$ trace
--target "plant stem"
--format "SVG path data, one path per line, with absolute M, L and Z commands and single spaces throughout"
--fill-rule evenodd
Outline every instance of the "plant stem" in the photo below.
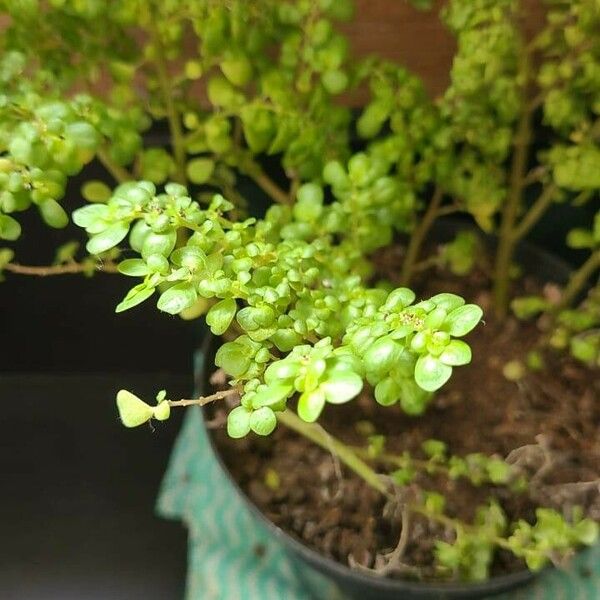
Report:
M 412 233 L 407 250 L 406 256 L 402 265 L 401 278 L 400 278 L 402 285 L 409 285 L 414 270 L 414 266 L 418 259 L 423 243 L 428 232 L 438 216 L 443 196 L 442 190 L 438 187 L 434 192 L 428 207 L 421 221 Z
M 184 399 L 176 401 L 167 400 L 170 407 L 183 407 L 195 405 L 202 406 L 221 399 L 240 393 L 237 388 L 230 388 L 232 389 L 217 392 L 211 395 L 202 397 L 195 399 Z
M 502 319 L 506 316 L 508 308 L 510 269 L 517 240 L 514 236 L 514 228 L 521 205 L 532 133 L 532 111 L 527 105 L 526 99 L 529 76 L 528 57 L 523 53 L 521 60 L 520 70 L 523 78 L 523 107 L 515 135 L 508 194 L 502 216 L 494 273 L 494 286 L 493 295 L 496 314 Z
M 114 162 L 105 149 L 99 149 L 97 152 L 97 158 L 111 175 L 118 183 L 123 183 L 132 180 L 131 174 L 123 167 Z
M 337 456 L 344 464 L 358 475 L 373 488 L 386 496 L 389 496 L 386 486 L 377 473 L 360 458 L 357 455 L 354 451 L 342 442 L 332 436 L 319 425 L 305 422 L 288 409 L 284 411 L 276 413 L 279 421 L 289 428 L 317 444 L 325 450 Z
M 558 187 L 552 184 L 547 186 L 538 197 L 522 218 L 520 222 L 515 228 L 512 233 L 513 238 L 517 241 L 521 240 L 539 220 L 551 204 Z
M 588 258 L 571 276 L 568 283 L 563 292 L 560 301 L 556 306 L 553 312 L 569 307 L 585 286 L 587 282 L 597 269 L 600 269 L 600 250 L 595 250 Z
M 4 266 L 3 270 L 17 274 L 38 276 L 42 277 L 49 276 L 69 274 L 78 274 L 86 272 L 90 270 L 90 265 L 85 263 L 78 263 L 74 262 L 60 265 L 46 266 L 29 266 L 13 263 L 9 263 Z M 97 263 L 93 268 L 108 273 L 118 273 L 117 264 L 110 262 L 105 263 Z
M 186 184 L 185 161 L 186 156 L 185 147 L 185 140 L 180 119 L 173 97 L 173 91 L 174 85 L 170 77 L 165 60 L 166 51 L 159 31 L 155 21 L 159 16 L 155 14 L 153 18 L 152 37 L 154 43 L 156 47 L 155 64 L 160 88 L 167 115 L 176 167 L 176 171 L 174 177 L 177 182 L 182 184 Z
M 258 165 L 254 164 L 247 171 L 248 176 L 252 178 L 258 186 L 272 198 L 276 202 L 283 205 L 287 205 L 291 204 L 290 196 L 269 177 L 264 172 Z

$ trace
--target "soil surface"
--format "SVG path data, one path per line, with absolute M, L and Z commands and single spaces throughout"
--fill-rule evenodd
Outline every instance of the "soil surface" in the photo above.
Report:
M 549 506 L 567 512 L 575 505 L 583 506 L 589 516 L 600 520 L 600 374 L 565 356 L 546 352 L 544 371 L 530 372 L 517 382 L 506 380 L 502 371 L 508 361 L 525 357 L 540 337 L 538 323 L 523 323 L 511 317 L 499 323 L 493 316 L 486 268 L 478 268 L 466 279 L 431 270 L 413 285 L 422 299 L 442 291 L 457 293 L 483 307 L 486 321 L 466 337 L 473 350 L 473 364 L 455 369 L 451 378 L 421 417 L 409 417 L 397 406 L 385 408 L 374 402 L 371 389 L 366 388 L 360 398 L 346 405 L 327 406 L 321 424 L 331 433 L 349 444 L 366 446 L 365 430 L 386 436 L 386 451 L 400 453 L 407 451 L 422 459 L 421 442 L 433 438 L 445 441 L 451 454 L 462 456 L 476 451 L 516 459 L 526 472 L 537 481 L 534 491 L 516 494 L 503 487 L 474 486 L 462 479 L 454 481 L 440 476 L 419 476 L 415 485 L 444 493 L 448 514 L 470 521 L 476 506 L 496 497 L 511 521 L 523 518 L 533 522 L 535 506 Z M 214 439 L 232 475 L 244 491 L 270 520 L 317 551 L 350 566 L 373 568 L 385 564 L 384 556 L 397 546 L 401 521 L 399 510 L 319 447 L 279 425 L 271 438 L 228 439 L 223 427 L 213 429 Z M 390 574 L 394 576 L 430 577 L 434 539 L 452 540 L 452 532 L 418 518 L 412 525 L 402 562 L 410 567 Z M 498 551 L 491 574 L 499 574 L 522 569 L 524 564 L 510 555 Z M 384 275 L 393 281 L 395 276 L 393 251 L 378 260 Z M 530 278 L 518 283 L 521 293 L 540 293 L 540 285 Z M 222 408 L 213 406 L 211 415 L 219 422 Z M 549 295 L 556 291 L 549 285 L 543 291 Z

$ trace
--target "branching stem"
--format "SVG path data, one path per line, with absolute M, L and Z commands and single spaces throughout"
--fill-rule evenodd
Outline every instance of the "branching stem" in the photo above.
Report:
M 600 250 L 595 250 L 588 258 L 571 276 L 562 294 L 560 301 L 554 309 L 554 312 L 564 309 L 571 305 L 584 288 L 588 281 L 596 270 L 600 269 Z
M 217 392 L 208 396 L 200 397 L 196 399 L 184 399 L 176 401 L 167 400 L 170 407 L 185 407 L 194 405 L 203 406 L 218 400 L 220 400 L 233 395 L 239 395 L 240 391 L 236 388 L 232 388 L 227 390 Z
M 428 207 L 422 219 L 413 232 L 408 244 L 406 256 L 403 262 L 401 274 L 401 284 L 405 286 L 409 285 L 411 278 L 414 273 L 414 267 L 418 260 L 424 240 L 431 227 L 439 215 L 441 204 L 443 197 L 443 191 L 438 187 L 434 192 Z
M 71 274 L 79 274 L 91 271 L 90 264 L 73 262 L 59 265 L 45 266 L 30 266 L 13 263 L 9 263 L 4 266 L 3 270 L 17 274 L 37 276 L 44 277 L 49 276 Z M 112 262 L 99 263 L 99 262 L 93 266 L 96 270 L 108 273 L 118 273 L 117 265 Z
M 173 98 L 173 93 L 174 85 L 169 73 L 165 59 L 166 52 L 160 32 L 154 19 L 152 31 L 152 39 L 156 47 L 156 53 L 154 60 L 158 82 L 165 108 L 171 136 L 171 140 L 176 167 L 175 178 L 178 183 L 186 184 L 185 161 L 186 157 L 185 146 L 185 140 L 179 114 Z M 157 18 L 156 14 L 153 19 Z
M 385 484 L 376 472 L 366 463 L 348 446 L 325 431 L 320 425 L 306 422 L 301 419 L 290 410 L 277 413 L 278 420 L 284 425 L 315 443 L 325 450 L 334 454 L 349 468 L 358 475 L 373 488 L 389 498 L 389 493 Z
M 127 169 L 119 165 L 112 159 L 104 148 L 102 148 L 97 151 L 97 157 L 98 159 L 110 174 L 118 183 L 123 183 L 132 180 L 132 176 Z

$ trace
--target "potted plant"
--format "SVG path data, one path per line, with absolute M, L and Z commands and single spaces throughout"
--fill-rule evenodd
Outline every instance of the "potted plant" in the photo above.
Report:
M 4 2 L 9 20 L 2 34 L 0 117 L 0 238 L 13 242 L 21 235 L 17 215 L 35 204 L 45 222 L 58 229 L 68 224 L 67 180 L 97 158 L 116 183 L 88 180 L 80 191 L 87 204 L 72 211 L 72 221 L 88 233 L 87 256 L 76 260 L 77 244 L 62 246 L 52 267 L 21 266 L 9 248 L 0 249 L 1 272 L 45 275 L 117 271 L 137 281 L 115 310 L 122 312 L 158 295 L 158 310 L 190 319 L 203 318 L 220 341 L 215 356 L 215 389 L 196 399 L 172 400 L 161 390 L 153 405 L 122 389 L 116 398 L 120 416 L 127 428 L 168 418 L 173 407 L 211 404 L 217 418 L 225 407 L 228 439 L 216 432 L 215 443 L 236 480 L 262 510 L 296 538 L 357 572 L 375 589 L 382 576 L 419 581 L 425 593 L 430 582 L 476 582 L 561 561 L 582 545 L 592 545 L 598 537 L 598 367 L 600 363 L 600 291 L 593 278 L 600 266 L 600 212 L 567 235 L 566 244 L 587 254 L 577 269 L 560 275 L 554 261 L 522 244 L 535 225 L 556 204 L 596 208 L 600 186 L 600 38 L 600 8 L 592 0 L 546 2 L 544 22 L 533 33 L 522 25 L 526 4 L 512 0 L 448 0 L 441 15 L 458 42 L 447 91 L 430 100 L 421 81 L 399 65 L 375 58 L 354 62 L 335 23 L 352 17 L 352 3 L 346 0 L 151 2 Z M 273 201 L 262 217 L 240 191 L 240 178 L 251 181 Z M 345 92 L 367 87 L 371 95 L 356 120 L 340 98 Z M 161 119 L 169 125 L 169 145 L 145 143 L 144 131 Z M 439 218 L 456 213 L 475 225 L 435 234 Z M 312 492 L 336 484 L 341 492 L 320 498 Z M 486 592 L 470 583 L 455 593 Z M 348 496 L 362 505 L 348 508 Z

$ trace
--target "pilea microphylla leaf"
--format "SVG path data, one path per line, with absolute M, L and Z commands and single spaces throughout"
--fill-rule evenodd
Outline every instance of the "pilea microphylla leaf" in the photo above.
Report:
M 154 409 L 138 397 L 127 390 L 120 390 L 117 394 L 116 400 L 120 418 L 124 426 L 131 428 L 136 427 L 145 423 L 151 419 L 154 415 Z

